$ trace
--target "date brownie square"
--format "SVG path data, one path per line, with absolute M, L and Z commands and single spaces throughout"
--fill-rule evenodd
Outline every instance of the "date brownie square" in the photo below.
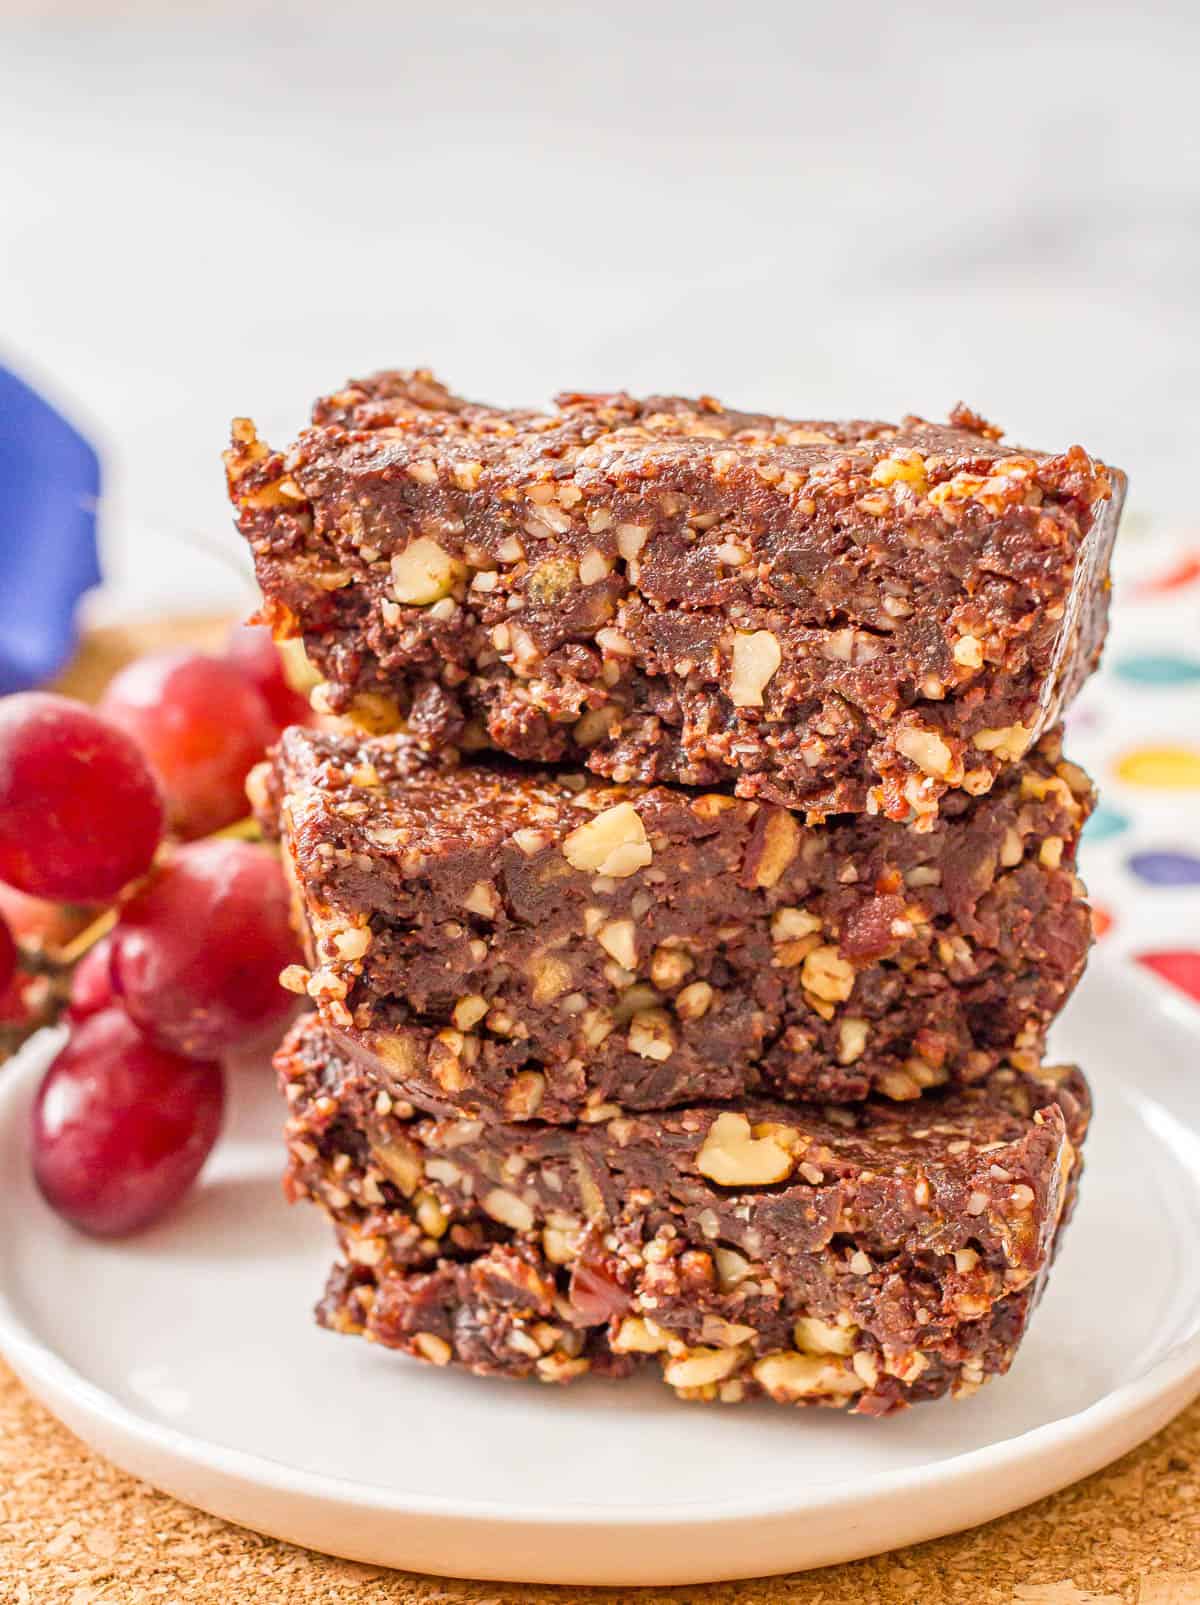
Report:
M 1076 1070 L 998 1071 L 976 1086 L 932 1093 L 915 1104 L 873 1100 L 852 1107 L 748 1101 L 740 1110 L 704 1105 L 567 1127 L 432 1118 L 396 1102 L 312 1015 L 294 1031 L 275 1060 L 288 1103 L 289 1195 L 316 1201 L 335 1222 L 342 1256 L 319 1310 L 321 1321 L 434 1362 L 563 1383 L 586 1373 L 621 1374 L 650 1355 L 659 1358 L 666 1383 L 685 1398 L 734 1402 L 754 1396 L 882 1414 L 948 1392 L 963 1395 L 1008 1367 L 1040 1291 L 1075 1193 L 1090 1108 L 1087 1086 Z
M 721 786 L 811 815 L 862 811 L 931 824 L 943 796 L 984 793 L 1056 720 L 1098 657 L 1106 624 L 1109 561 L 1125 480 L 1077 446 L 1054 454 L 1001 445 L 998 431 L 962 407 L 948 423 L 798 421 L 733 411 L 710 399 L 564 394 L 547 414 L 470 405 L 421 372 L 377 374 L 317 403 L 312 424 L 286 452 L 271 449 L 240 419 L 226 458 L 231 499 L 254 558 L 268 618 L 280 638 L 299 636 L 324 679 L 323 705 L 382 730 L 407 725 L 438 746 L 489 747 L 541 764 L 582 764 L 613 781 Z
M 491 1119 L 602 1119 L 606 1113 L 754 1094 L 853 1101 L 873 1091 L 904 1100 L 937 1083 L 982 1079 L 1003 1063 L 1037 1066 L 1047 1029 L 1077 982 L 1091 939 L 1090 915 L 1074 867 L 1076 841 L 1093 801 L 1087 776 L 1062 759 L 1055 731 L 982 798 L 949 797 L 931 829 L 849 815 L 809 827 L 769 802 L 656 786 L 615 786 L 588 776 L 434 757 L 406 736 L 355 738 L 291 729 L 256 787 L 264 821 L 279 830 L 312 968 L 287 977 L 316 1000 L 326 1021 L 398 1097 Z

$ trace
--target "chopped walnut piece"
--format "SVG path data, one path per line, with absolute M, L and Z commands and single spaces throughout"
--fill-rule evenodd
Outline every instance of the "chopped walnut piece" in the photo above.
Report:
M 1051 869 L 1058 869 L 1061 863 L 1064 849 L 1064 840 L 1058 836 L 1049 836 L 1041 844 L 1039 850 L 1039 862 L 1044 866 Z
M 568 1265 L 573 1263 L 577 1255 L 577 1250 L 574 1238 L 574 1234 L 559 1227 L 547 1226 L 543 1231 L 542 1237 L 543 1249 L 548 1260 L 555 1265 Z
M 734 1187 L 767 1185 L 786 1179 L 793 1169 L 793 1155 L 772 1136 L 755 1138 L 746 1115 L 723 1111 L 712 1124 L 696 1157 L 696 1166 L 700 1173 L 722 1185 Z
M 466 1040 L 460 1031 L 447 1028 L 437 1033 L 429 1049 L 429 1070 L 443 1092 L 452 1094 L 460 1092 L 466 1084 L 467 1078 L 463 1067 L 462 1056 Z
M 757 707 L 763 705 L 763 693 L 770 680 L 779 668 L 782 660 L 781 648 L 777 639 L 770 631 L 762 630 L 754 632 L 735 632 L 729 693 L 735 707 Z
M 371 941 L 371 931 L 366 925 L 358 928 L 339 931 L 332 935 L 331 941 L 339 959 L 348 962 L 354 962 L 363 957 L 369 949 Z
M 614 1016 L 607 1010 L 602 1008 L 592 1008 L 585 1011 L 581 1019 L 580 1028 L 585 1042 L 591 1047 L 597 1047 L 611 1034 L 615 1024 Z
M 453 1351 L 450 1344 L 439 1335 L 427 1332 L 419 1332 L 413 1335 L 412 1342 L 414 1348 L 423 1359 L 439 1367 L 447 1365 L 453 1357 Z
M 798 907 L 783 907 L 776 910 L 771 919 L 771 937 L 774 944 L 801 939 L 822 930 L 822 918 Z
M 518 1232 L 527 1232 L 533 1228 L 535 1217 L 529 1205 L 514 1193 L 497 1187 L 486 1193 L 480 1201 L 481 1208 L 494 1219 Z
M 1033 738 L 1033 731 L 1019 723 L 1001 728 L 984 729 L 976 732 L 972 739 L 975 748 L 982 751 L 995 753 L 1002 758 L 1011 761 L 1019 760 L 1027 750 Z
M 622 557 L 627 561 L 635 560 L 644 547 L 649 534 L 649 527 L 632 523 L 622 523 L 617 525 L 616 533 L 618 549 Z
M 487 1015 L 489 1007 L 487 1000 L 477 993 L 460 997 L 451 1013 L 455 1027 L 462 1031 L 468 1031 Z
M 612 1349 L 618 1353 L 659 1353 L 668 1347 L 668 1338 L 652 1320 L 628 1316 L 620 1320 L 610 1340 Z
M 571 989 L 573 978 L 572 970 L 565 960 L 553 954 L 541 954 L 535 956 L 529 963 L 528 969 L 533 981 L 531 996 L 534 1004 L 543 1005 L 552 1001 Z
M 522 827 L 512 831 L 511 840 L 527 857 L 532 857 L 549 844 L 550 836 L 546 831 L 535 828 Z
M 423 1232 L 435 1241 L 445 1235 L 449 1225 L 449 1217 L 432 1192 L 419 1193 L 414 1202 L 414 1213 Z
M 402 1076 L 412 1076 L 418 1069 L 419 1054 L 414 1041 L 407 1033 L 377 1033 L 372 1039 L 373 1050 L 383 1061 L 387 1067 L 396 1071 Z
M 771 1397 L 783 1403 L 824 1394 L 853 1394 L 861 1391 L 865 1385 L 860 1376 L 829 1359 L 814 1355 L 783 1351 L 763 1357 L 753 1365 L 753 1376 Z
M 838 1064 L 848 1065 L 857 1061 L 865 1050 L 869 1035 L 869 1025 L 866 1019 L 859 1018 L 845 1018 L 839 1023 Z
M 563 842 L 563 853 L 569 863 L 578 870 L 619 878 L 627 877 L 651 863 L 653 855 L 641 817 L 631 803 L 623 802 L 605 810 L 571 832 Z
M 372 1145 L 371 1158 L 399 1188 L 406 1197 L 412 1197 L 422 1182 L 424 1171 L 422 1161 L 416 1149 L 405 1140 L 393 1137 L 389 1141 Z
M 420 536 L 391 559 L 392 591 L 397 601 L 410 605 L 429 605 L 449 595 L 457 578 L 464 574 L 463 565 L 455 561 L 431 538 Z
M 924 458 L 915 450 L 902 450 L 880 460 L 874 467 L 871 474 L 872 483 L 879 486 L 886 487 L 898 481 L 912 486 L 921 493 L 927 488 L 927 472 Z
M 664 1379 L 669 1386 L 677 1388 L 702 1387 L 731 1375 L 742 1364 L 743 1356 L 739 1349 L 707 1348 L 698 1346 L 667 1362 L 664 1368 Z
M 713 1252 L 719 1286 L 724 1290 L 734 1287 L 749 1277 L 751 1273 L 750 1262 L 742 1255 L 733 1250 L 718 1245 Z
M 775 885 L 795 858 L 800 847 L 800 828 L 792 814 L 788 810 L 772 807 L 763 810 L 749 847 L 743 870 L 743 879 L 749 884 L 768 889 Z
M 604 740 L 608 736 L 619 719 L 619 709 L 610 705 L 587 710 L 576 722 L 573 728 L 573 737 L 583 748 L 589 748 Z
M 950 773 L 954 762 L 952 752 L 943 739 L 934 731 L 911 727 L 902 727 L 895 735 L 895 747 L 925 773 L 940 778 L 946 778 Z
M 579 579 L 582 584 L 591 585 L 604 579 L 613 569 L 613 559 L 596 548 L 589 548 L 584 554 L 579 563 Z
M 591 1360 L 585 1356 L 572 1356 L 556 1353 L 551 1353 L 540 1358 L 535 1365 L 540 1380 L 552 1383 L 566 1383 L 586 1374 L 591 1369 Z
M 850 1355 L 854 1349 L 857 1328 L 852 1325 L 843 1326 L 831 1324 L 818 1318 L 805 1316 L 798 1319 L 795 1325 L 793 1339 L 797 1350 L 813 1354 L 835 1354 L 845 1356 Z
M 598 929 L 595 939 L 613 959 L 627 970 L 634 971 L 637 963 L 635 928 L 632 920 L 622 919 L 607 922 Z
M 640 1010 L 631 1019 L 628 1040 L 630 1049 L 643 1057 L 662 1062 L 670 1057 L 675 1045 L 670 1016 L 661 1008 Z
M 514 1079 L 505 1100 L 505 1113 L 508 1118 L 514 1120 L 528 1120 L 536 1116 L 544 1098 L 545 1077 L 541 1072 L 526 1070 L 518 1073 Z
M 691 804 L 692 810 L 698 817 L 706 821 L 717 818 L 722 813 L 737 807 L 736 799 L 717 793 L 708 793 L 695 799 Z
M 904 1069 L 888 1069 L 880 1073 L 877 1079 L 878 1090 L 884 1096 L 897 1101 L 907 1101 L 919 1097 L 921 1089 L 919 1082 Z
M 811 951 L 804 960 L 801 970 L 801 981 L 806 990 L 826 1002 L 842 1002 L 850 997 L 854 987 L 856 973 L 853 965 L 839 954 L 837 948 L 831 945 L 823 945 Z
M 693 1021 L 703 1018 L 710 1008 L 715 995 L 713 987 L 707 982 L 697 981 L 681 989 L 674 999 L 674 1009 L 679 1018 L 685 1021 Z
M 499 910 L 499 904 L 495 891 L 490 883 L 481 881 L 474 885 L 463 900 L 463 907 L 484 917 L 493 918 Z
M 665 991 L 679 985 L 693 968 L 694 963 L 690 955 L 681 949 L 662 947 L 658 947 L 651 958 L 650 975 L 655 986 Z

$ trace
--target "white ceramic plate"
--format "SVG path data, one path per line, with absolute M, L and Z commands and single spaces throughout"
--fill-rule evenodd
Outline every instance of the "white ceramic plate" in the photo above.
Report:
M 1054 1048 L 1087 1066 L 1098 1104 L 1079 1210 L 1025 1346 L 1010 1374 L 961 1404 L 945 1401 L 882 1421 L 759 1405 L 717 1410 L 678 1402 L 653 1379 L 556 1389 L 452 1374 L 316 1329 L 309 1316 L 331 1254 L 327 1234 L 312 1208 L 287 1209 L 280 1196 L 279 1110 L 267 1076 L 242 1075 L 231 1128 L 199 1188 L 174 1218 L 128 1244 L 96 1244 L 59 1223 L 33 1190 L 24 1153 L 27 1107 L 52 1043 L 34 1042 L 0 1079 L 0 1348 L 34 1393 L 78 1434 L 120 1465 L 199 1507 L 276 1536 L 353 1559 L 435 1573 L 508 1580 L 635 1585 L 727 1579 L 823 1565 L 943 1534 L 1000 1515 L 1097 1469 L 1151 1434 L 1200 1390 L 1200 1013 L 1150 979 L 1096 964 L 1060 1026 Z

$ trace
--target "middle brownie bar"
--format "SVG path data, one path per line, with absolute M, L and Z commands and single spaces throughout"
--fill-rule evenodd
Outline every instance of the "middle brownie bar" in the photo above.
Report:
M 1093 800 L 1087 776 L 1062 760 L 1055 732 L 982 798 L 949 797 L 931 830 L 850 815 L 808 827 L 774 804 L 657 786 L 614 786 L 586 776 L 435 759 L 402 735 L 358 740 L 294 728 L 285 734 L 258 800 L 268 825 L 278 824 L 308 944 L 311 973 L 288 978 L 318 1001 L 324 1019 L 392 1092 L 424 1107 L 497 1119 L 604 1120 L 619 1112 L 762 1094 L 841 1101 L 878 1093 L 904 1100 L 937 1083 L 980 1080 L 1002 1064 L 1034 1068 L 1048 1028 L 1078 979 L 1090 940 L 1090 917 L 1073 869 L 1076 842 Z

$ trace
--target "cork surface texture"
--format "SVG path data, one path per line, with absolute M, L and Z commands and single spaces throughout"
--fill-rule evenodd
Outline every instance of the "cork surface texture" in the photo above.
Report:
M 117 1470 L 85 1447 L 30 1398 L 8 1370 L 0 1365 L 0 1605 L 131 1605 L 156 1601 L 218 1605 L 496 1605 L 564 1605 L 568 1602 L 636 1600 L 641 1605 L 968 1605 L 1200 1605 L 1200 1401 L 1153 1439 L 1108 1469 L 1025 1510 L 965 1533 L 857 1563 L 794 1576 L 726 1584 L 648 1590 L 555 1588 L 435 1579 L 341 1561 L 277 1542 L 194 1510 Z M 75 694 L 91 695 L 125 656 L 166 639 L 219 640 L 213 620 L 196 620 L 183 627 L 104 632 L 91 640 L 63 683 Z
M 634 1600 L 643 1605 L 1022 1605 L 1200 1605 L 1200 1402 L 1148 1443 L 1107 1470 L 1023 1511 L 965 1533 L 862 1562 L 793 1576 L 728 1584 L 648 1590 L 555 1588 L 435 1579 L 344 1562 L 279 1543 L 196 1511 L 148 1487 L 92 1454 L 30 1398 L 8 1371 L 0 1367 L 0 1600 L 5 1605 L 124 1605 L 157 1601 L 172 1605 L 401 1605 L 565 1605 L 569 1602 Z

